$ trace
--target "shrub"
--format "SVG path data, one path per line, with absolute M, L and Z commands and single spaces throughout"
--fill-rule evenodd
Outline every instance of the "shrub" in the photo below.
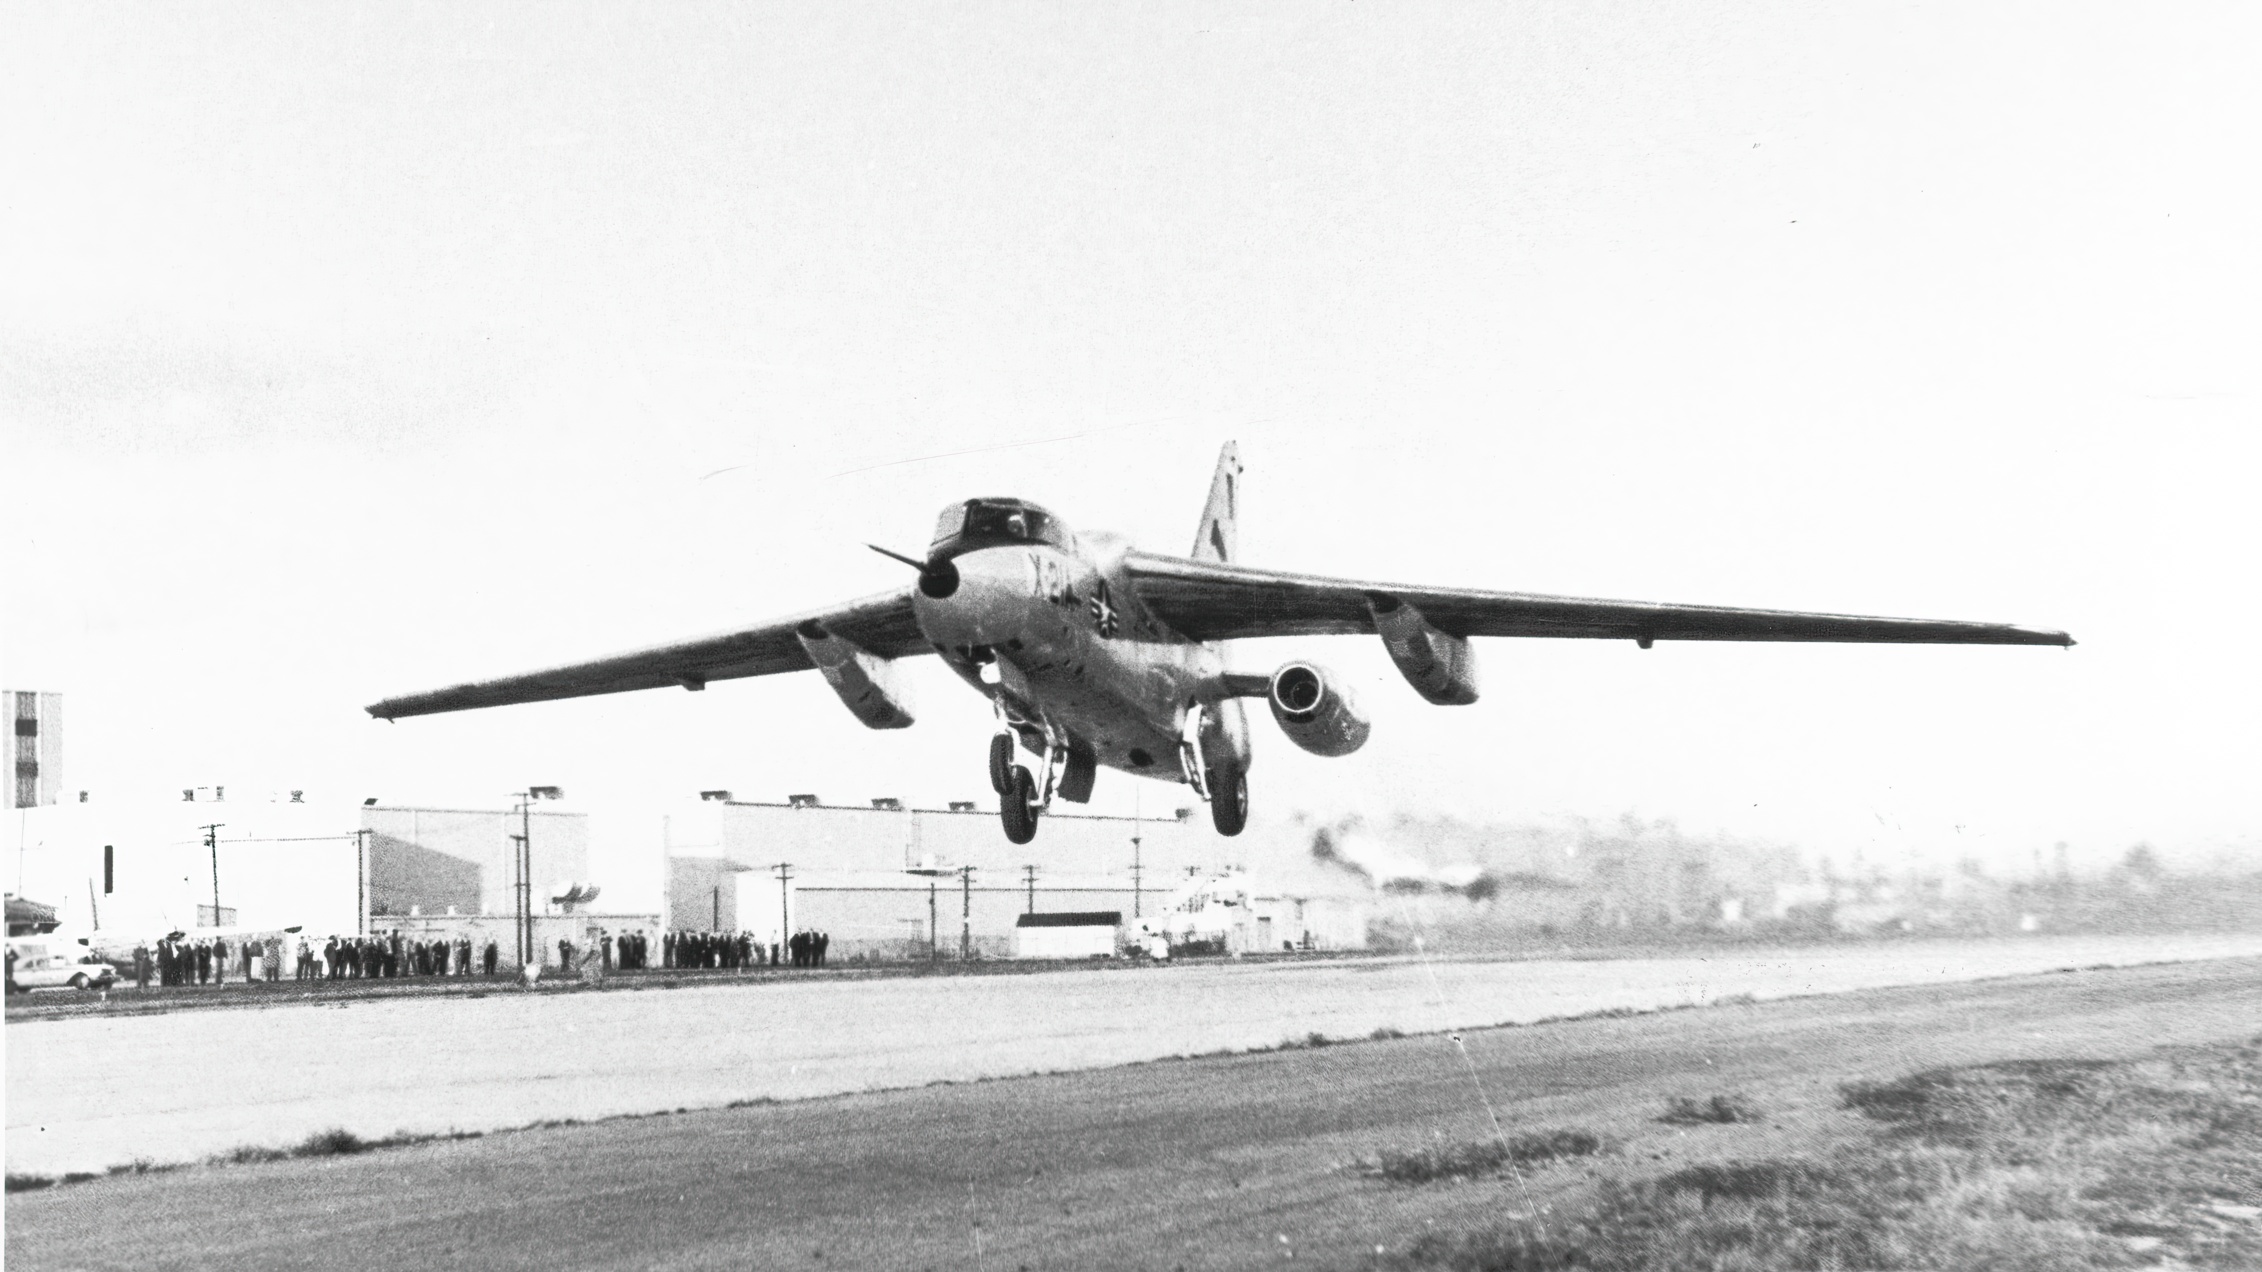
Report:
M 1454 1144 L 1437 1144 L 1414 1150 L 1384 1150 L 1375 1172 L 1395 1182 L 1424 1182 L 1490 1174 L 1510 1166 L 1590 1155 L 1602 1150 L 1606 1142 L 1599 1135 L 1583 1130 L 1557 1130 Z
M 1737 1094 L 1717 1094 L 1702 1099 L 1683 1096 L 1671 1097 L 1660 1120 L 1667 1123 L 1684 1125 L 1753 1123 L 1763 1121 L 1765 1116 L 1756 1104 L 1747 1097 Z
M 333 1128 L 310 1135 L 289 1154 L 298 1157 L 311 1157 L 354 1154 L 368 1151 L 377 1146 L 342 1128 Z

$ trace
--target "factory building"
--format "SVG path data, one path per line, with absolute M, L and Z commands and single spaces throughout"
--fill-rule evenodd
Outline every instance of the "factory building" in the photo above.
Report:
M 220 786 L 179 790 L 138 799 L 105 799 L 99 794 L 19 811 L 9 825 L 23 893 L 55 906 L 66 930 L 148 933 L 221 926 L 302 927 L 314 932 L 357 932 L 363 879 L 352 807 L 307 802 L 299 792 L 254 792 Z
M 1188 871 L 1222 867 L 1232 844 L 1177 811 L 1160 818 L 1053 813 L 1043 818 L 1037 842 L 1017 847 L 1002 837 L 996 812 L 964 801 L 946 809 L 911 808 L 886 797 L 858 805 L 827 804 L 812 794 L 772 803 L 710 798 L 669 812 L 664 825 L 670 924 L 674 928 L 753 932 L 767 944 L 799 930 L 822 930 L 832 938 L 829 959 L 952 957 L 965 950 L 982 957 L 1010 957 L 1017 918 L 1028 912 L 1118 910 L 1129 916 L 1155 906 Z
M 22 811 L 11 828 L 26 893 L 55 905 L 70 931 L 148 934 L 216 927 L 295 928 L 312 937 L 398 931 L 413 939 L 470 936 L 478 946 L 496 939 L 506 965 L 515 966 L 519 835 L 530 840 L 527 892 L 545 962 L 556 963 L 558 938 L 583 944 L 593 930 L 658 932 L 658 912 L 618 913 L 590 904 L 589 814 L 535 804 L 530 810 L 428 808 L 308 799 L 302 791 L 269 791 L 218 785 L 180 789 L 157 798 L 74 800 Z
M 1043 936 L 1030 945 L 1028 915 L 1119 913 L 1126 942 L 1134 939 L 1142 920 L 1156 920 L 1190 884 L 1232 874 L 1248 844 L 1219 836 L 1189 808 L 1159 818 L 1047 813 L 1035 842 L 1016 847 L 1001 835 L 996 814 L 964 801 L 946 809 L 909 808 L 885 798 L 858 805 L 827 804 L 814 796 L 795 796 L 782 803 L 742 802 L 713 791 L 708 799 L 670 812 L 664 826 L 670 927 L 680 930 L 750 931 L 763 943 L 780 942 L 782 933 L 815 929 L 831 936 L 830 961 L 1016 956 L 1017 951 L 1054 949 Z M 1262 925 L 1252 916 L 1232 949 L 1364 948 L 1364 917 L 1325 897 L 1266 895 Z
M 555 964 L 560 939 L 584 950 L 600 935 L 645 934 L 656 952 L 665 930 L 745 932 L 767 947 L 805 930 L 829 935 L 828 962 L 1014 956 L 1026 915 L 1120 913 L 1123 945 L 1137 944 L 1188 887 L 1232 875 L 1244 897 L 1229 929 L 1197 935 L 1176 919 L 1173 938 L 1239 951 L 1364 948 L 1364 918 L 1346 899 L 1250 883 L 1238 870 L 1253 841 L 1215 836 L 1206 818 L 1173 808 L 1160 817 L 1049 813 L 1036 843 L 1016 847 L 1001 835 L 996 814 L 971 804 L 912 809 L 890 798 L 847 807 L 800 795 L 777 803 L 733 801 L 723 791 L 667 809 L 598 816 L 544 799 L 485 809 L 308 798 L 305 792 L 213 785 L 149 792 L 141 799 L 75 799 L 19 810 L 12 826 L 22 893 L 56 907 L 67 930 L 150 935 L 215 927 L 296 928 L 311 937 L 399 932 L 405 939 L 495 941 L 504 967 L 515 966 L 522 890 L 542 962 Z
M 367 864 L 367 930 L 398 931 L 411 940 L 468 938 L 476 949 L 493 940 L 505 966 L 516 965 L 516 922 L 523 890 L 532 920 L 534 946 L 545 965 L 558 963 L 560 939 L 585 949 L 601 936 L 638 932 L 656 940 L 660 930 L 660 913 L 609 907 L 591 868 L 591 818 L 586 812 L 555 808 L 533 797 L 510 810 L 368 805 L 360 810 Z

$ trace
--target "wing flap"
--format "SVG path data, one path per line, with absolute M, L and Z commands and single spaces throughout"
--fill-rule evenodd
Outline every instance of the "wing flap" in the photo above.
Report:
M 794 630 L 811 621 L 875 654 L 891 658 L 931 652 L 917 624 L 908 588 L 751 627 L 511 676 L 471 682 L 382 700 L 365 708 L 371 716 L 382 719 L 670 687 L 702 688 L 707 682 L 814 669 Z
M 1462 637 L 1547 637 L 1593 639 L 2072 645 L 2067 633 L 1997 623 L 1916 619 L 1643 602 L 1364 582 L 1133 552 L 1125 560 L 1139 598 L 1162 620 L 1190 639 L 1208 641 L 1271 636 L 1374 633 L 1367 597 L 1380 592 L 1413 604 L 1440 630 Z

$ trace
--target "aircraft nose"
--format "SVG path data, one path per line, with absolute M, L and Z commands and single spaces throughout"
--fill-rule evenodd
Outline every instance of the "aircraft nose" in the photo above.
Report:
M 1012 549 L 985 549 L 958 555 L 948 563 L 956 582 L 949 588 L 929 587 L 924 581 L 916 597 L 916 609 L 929 641 L 948 646 L 995 644 L 1003 641 L 1029 586 L 1025 553 Z

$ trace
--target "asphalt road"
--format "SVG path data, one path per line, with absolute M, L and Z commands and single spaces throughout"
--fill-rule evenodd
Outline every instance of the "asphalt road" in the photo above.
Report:
M 1643 1010 L 1746 994 L 1767 998 L 2028 973 L 2053 967 L 2262 953 L 2262 935 L 1921 941 L 1797 949 L 1745 949 L 1606 961 L 1368 959 L 1295 963 L 1224 962 L 1007 976 L 864 979 L 808 978 L 647 991 L 525 991 L 330 1001 L 313 1005 L 8 1022 L 6 1169 L 24 1174 L 103 1169 L 132 1160 L 191 1161 L 244 1146 L 284 1146 L 337 1126 L 363 1136 L 506 1129 L 542 1121 L 721 1106 L 746 1099 L 792 1099 L 1126 1063 L 1264 1046 L 1311 1034 L 1361 1038 L 1381 1026 L 1419 1033 L 1621 1009 Z
M 2243 959 L 2034 976 L 1511 1028 L 1198 1060 L 1176 1061 L 526 1131 L 345 1157 L 116 1177 L 8 1197 L 6 1242 L 10 1268 L 972 1268 L 1366 1266 L 1427 1230 L 1507 1209 L 1546 1206 L 1592 1174 L 1830 1134 L 1836 1082 L 1933 1065 L 2025 1056 L 2126 1056 L 2160 1044 L 2244 1038 L 2262 1027 L 2262 960 Z M 1419 1188 L 1379 1183 L 1348 1166 L 1379 1148 L 1486 1135 L 1493 1112 L 1511 1129 L 1577 1125 L 1626 1138 L 1622 1153 L 1510 1180 Z M 1686 1133 L 1653 1122 L 1663 1096 L 1751 1091 L 1771 1112 L 1768 1125 Z

